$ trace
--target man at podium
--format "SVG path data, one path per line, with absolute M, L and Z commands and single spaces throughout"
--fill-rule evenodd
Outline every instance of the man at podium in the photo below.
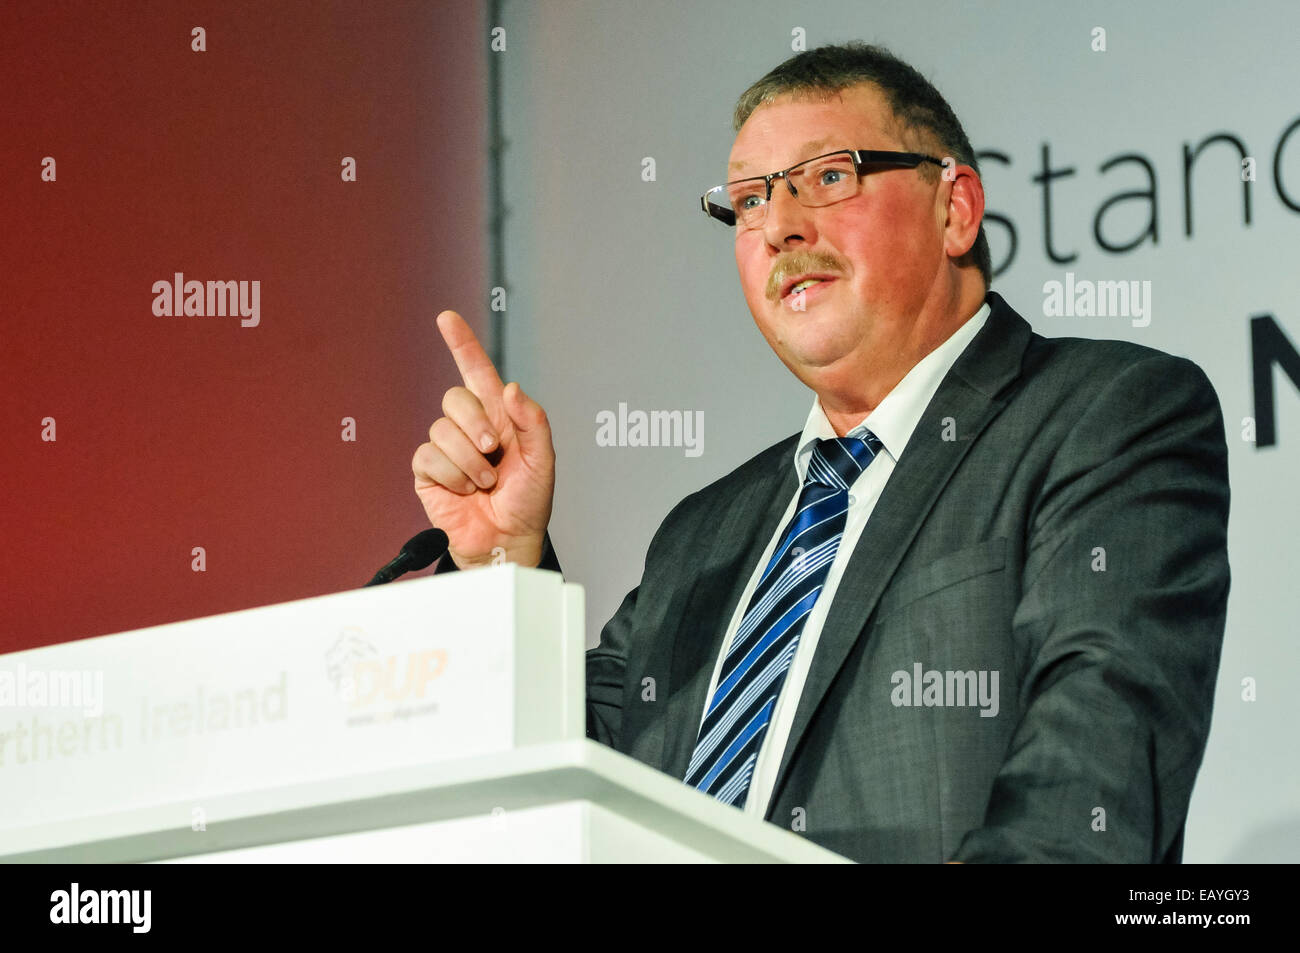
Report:
M 588 734 L 725 802 L 861 862 L 1180 861 L 1187 806 L 1207 740 L 1229 588 L 1227 451 L 1218 399 L 1204 373 L 1190 361 L 1126 342 L 1044 338 L 992 290 L 980 171 L 968 139 L 945 99 L 917 71 L 880 48 L 851 44 L 800 52 L 741 95 L 725 182 L 703 193 L 702 211 L 733 232 L 740 285 L 759 331 L 788 369 L 815 393 L 805 427 L 677 504 L 647 550 L 644 573 L 587 656 Z M 508 561 L 560 570 L 549 536 L 555 460 L 547 414 L 514 383 L 504 384 L 461 317 L 443 311 L 438 324 L 462 374 L 413 460 L 416 491 L 430 519 L 451 541 L 439 573 Z

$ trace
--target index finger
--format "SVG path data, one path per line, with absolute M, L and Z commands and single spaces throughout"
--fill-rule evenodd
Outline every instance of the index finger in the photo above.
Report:
M 466 387 L 481 401 L 488 399 L 502 402 L 504 386 L 496 369 L 466 322 L 456 311 L 446 310 L 437 315 L 437 324 L 459 370 Z

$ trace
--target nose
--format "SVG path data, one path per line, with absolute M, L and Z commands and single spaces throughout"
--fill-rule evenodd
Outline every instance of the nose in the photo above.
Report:
M 802 205 L 795 196 L 793 187 L 788 178 L 783 176 L 780 180 L 774 181 L 763 228 L 766 240 L 773 247 L 782 248 L 802 242 L 811 243 L 816 240 L 810 214 L 813 210 Z

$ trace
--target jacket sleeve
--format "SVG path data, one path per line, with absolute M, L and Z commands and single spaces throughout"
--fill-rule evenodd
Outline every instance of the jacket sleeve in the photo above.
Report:
M 560 564 L 553 548 L 548 531 L 544 537 L 541 559 L 537 568 L 552 571 L 563 574 Z M 434 571 L 434 575 L 460 571 L 448 553 L 441 557 L 437 566 Z
M 1027 659 L 1018 710 L 1023 714 L 995 780 L 983 825 L 967 834 L 951 859 L 964 862 L 1178 862 L 1188 804 L 1208 736 L 1230 581 L 1227 547 L 1229 492 L 1223 421 L 1217 397 L 1205 374 L 1192 362 L 1161 355 L 1136 362 L 1114 377 L 1072 429 L 1049 468 L 1029 524 L 1021 597 L 1012 620 L 1014 641 Z
M 690 525 L 697 511 L 698 494 L 692 494 L 679 502 L 663 520 L 649 543 L 642 568 L 641 582 L 626 595 L 618 609 L 602 629 L 599 644 L 586 652 L 587 738 L 622 751 L 622 729 L 628 659 L 638 640 L 647 640 L 650 636 L 645 610 L 664 594 L 662 567 L 680 565 L 681 559 L 675 548 L 682 545 L 683 525 Z M 639 610 L 638 600 L 641 589 L 649 585 L 652 596 Z M 644 646 L 637 657 L 644 661 Z
M 616 613 L 603 628 L 599 645 L 586 653 L 587 722 L 587 737 L 602 744 L 617 749 L 620 743 L 628 642 L 636 612 L 639 585 L 626 596 Z

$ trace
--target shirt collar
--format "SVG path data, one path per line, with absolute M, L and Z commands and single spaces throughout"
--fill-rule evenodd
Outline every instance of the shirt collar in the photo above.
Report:
M 859 428 L 866 427 L 880 440 L 886 453 L 897 463 L 924 411 L 953 364 L 982 327 L 990 313 L 990 307 L 986 302 L 948 338 L 909 370 L 905 376 L 858 425 L 848 432 L 848 436 L 859 436 Z M 805 480 L 808 465 L 814 448 L 819 441 L 838 437 L 821 407 L 820 398 L 816 396 L 796 448 L 794 461 L 800 483 Z

